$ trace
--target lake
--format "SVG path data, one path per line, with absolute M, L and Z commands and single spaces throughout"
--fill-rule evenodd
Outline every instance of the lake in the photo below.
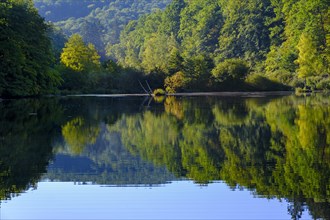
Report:
M 0 219 L 292 219 L 330 219 L 330 99 L 327 95 L 315 94 L 304 96 L 255 93 L 230 96 L 173 96 L 164 98 L 92 96 L 76 97 L 52 97 L 36 99 L 2 100 L 0 104 Z

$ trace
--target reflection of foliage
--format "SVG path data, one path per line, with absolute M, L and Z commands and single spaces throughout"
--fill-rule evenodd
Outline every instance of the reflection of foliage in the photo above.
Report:
M 270 175 L 271 166 L 269 166 L 272 161 L 266 161 L 264 153 L 268 146 L 267 140 L 269 136 L 267 126 L 263 124 L 259 127 L 251 125 L 247 125 L 243 129 L 238 127 L 234 128 L 222 128 L 220 134 L 220 140 L 221 144 L 224 149 L 226 158 L 223 165 L 223 169 L 221 171 L 222 178 L 228 182 L 231 186 L 235 186 L 238 182 L 241 186 L 246 186 L 250 188 L 258 188 L 263 194 L 267 192 L 265 188 L 267 189 L 266 184 Z M 261 186 L 262 190 L 259 189 Z
M 165 102 L 165 106 L 166 112 L 170 113 L 179 118 L 183 116 L 184 112 L 187 111 L 185 116 L 190 115 L 187 119 L 190 124 L 186 124 L 182 127 L 180 122 L 176 118 L 169 114 L 164 113 L 160 115 L 156 115 L 149 111 L 140 116 L 136 116 L 126 117 L 118 123 L 112 129 L 116 130 L 121 132 L 123 143 L 132 153 L 137 154 L 157 165 L 166 165 L 169 170 L 177 175 L 186 176 L 193 179 L 198 182 L 207 182 L 210 180 L 215 180 L 219 178 L 219 162 L 222 155 L 216 140 L 217 136 L 212 127 L 209 128 L 205 127 L 205 123 L 197 123 L 205 118 L 208 118 L 203 110 L 191 106 L 192 102 L 180 102 L 172 97 L 168 97 Z
M 132 155 L 123 145 L 120 136 L 117 132 L 108 132 L 107 127 L 114 125 L 118 119 L 127 117 L 140 109 L 143 102 L 143 97 L 135 99 L 125 99 L 124 102 L 116 98 L 89 98 L 87 97 L 81 98 L 72 97 L 70 98 L 61 99 L 61 103 L 65 106 L 65 115 L 71 118 L 68 122 L 64 122 L 62 128 L 62 133 L 64 144 L 61 140 L 57 140 L 54 151 L 58 153 L 54 163 L 49 168 L 48 173 L 43 177 L 63 181 L 82 181 L 91 182 L 99 184 L 128 184 L 132 185 L 139 184 L 161 184 L 173 179 L 175 177 L 163 166 L 159 167 L 155 167 L 152 163 L 142 160 L 139 155 Z
M 64 153 L 79 154 L 91 161 L 90 172 L 100 175 L 94 179 L 100 183 L 146 183 L 149 176 L 152 183 L 157 183 L 158 176 L 163 181 L 171 177 L 163 167 L 180 177 L 187 177 L 202 184 L 221 179 L 233 188 L 244 187 L 253 190 L 255 194 L 271 198 L 275 197 L 284 198 L 291 203 L 289 210 L 293 217 L 299 217 L 302 208 L 307 204 L 314 218 L 329 218 L 330 180 L 330 100 L 321 96 L 301 97 L 289 97 L 273 99 L 265 98 L 240 98 L 235 101 L 228 98 L 183 98 L 167 97 L 163 106 L 159 103 L 138 114 L 133 109 L 139 109 L 142 100 L 121 102 L 107 99 L 69 99 L 61 100 L 65 110 L 64 114 L 73 118 L 69 122 L 57 117 L 61 114 L 55 102 L 50 101 L 45 105 L 37 101 L 27 104 L 23 101 L 0 103 L 1 119 L 7 126 L 0 127 L 0 175 L 1 197 L 8 197 L 10 192 L 19 192 L 39 181 L 40 173 L 44 172 L 51 154 L 49 134 L 53 137 L 62 127 L 62 134 L 69 149 Z M 84 181 L 89 179 L 85 176 L 81 176 Z M 56 171 L 58 175 L 66 176 Z
M 211 180 L 216 180 L 220 178 L 219 171 L 221 163 L 220 163 L 223 159 L 223 154 L 222 150 L 219 146 L 217 140 L 217 136 L 212 127 L 208 127 L 204 124 L 198 124 L 188 125 L 186 123 L 182 130 L 182 139 L 180 142 L 180 146 L 182 154 L 182 164 L 184 168 L 187 172 L 186 176 L 193 179 L 198 182 L 203 183 L 207 182 Z
M 156 165 L 166 165 L 171 172 L 178 173 L 182 173 L 182 167 L 178 164 L 176 162 L 181 160 L 181 153 L 178 147 L 178 127 L 174 118 L 165 114 L 158 116 L 155 115 L 150 112 L 146 112 L 140 116 L 124 117 L 121 122 L 115 126 L 119 128 L 111 128 L 113 129 L 121 131 L 122 139 L 124 144 L 133 155 L 139 154 L 143 158 L 153 162 Z
M 56 155 L 55 162 L 49 166 L 47 174 L 43 177 L 52 180 L 63 181 L 86 182 L 90 182 L 98 184 L 117 185 L 141 185 L 162 184 L 174 179 L 174 177 L 164 166 L 160 167 L 156 167 L 151 163 L 143 160 L 138 156 L 131 155 L 126 148 L 122 145 L 119 134 L 115 132 L 108 132 L 105 126 L 101 126 L 100 134 L 96 143 L 87 147 L 79 156 L 75 155 L 67 155 L 67 152 Z
M 81 118 L 75 118 L 67 123 L 66 125 L 62 127 L 62 134 L 70 150 L 73 154 L 81 154 L 86 146 L 89 145 L 94 144 L 99 134 L 99 126 L 92 126 L 88 124 L 86 124 L 85 120 Z
M 277 166 L 273 173 L 274 181 L 272 187 L 274 195 L 280 195 L 291 199 L 296 198 L 306 198 L 306 202 L 312 210 L 313 215 L 317 217 L 329 218 L 329 210 L 324 211 L 325 207 L 329 208 L 330 163 L 329 156 L 329 118 L 330 109 L 328 103 L 322 103 L 323 100 L 318 100 L 316 97 L 295 100 L 287 99 L 284 107 L 283 102 L 279 101 L 271 103 L 267 109 L 266 115 L 268 120 L 272 127 L 272 132 L 281 138 L 273 138 L 272 145 L 273 149 L 285 149 L 285 154 L 280 157 L 276 156 Z M 278 117 L 281 113 L 282 117 Z
M 329 199 L 330 171 L 330 151 L 329 144 L 330 124 L 329 117 L 330 111 L 329 104 L 321 97 L 290 97 L 271 100 L 267 99 L 241 99 L 236 102 L 228 99 L 212 100 L 195 98 L 191 102 L 188 98 L 182 100 L 170 97 L 164 102 L 166 113 L 148 111 L 140 115 L 132 115 L 117 122 L 114 126 L 109 128 L 120 132 L 124 144 L 129 150 L 158 165 L 165 165 L 172 171 L 181 176 L 190 178 L 200 183 L 206 183 L 213 180 L 222 179 L 234 188 L 238 186 L 249 188 L 259 195 L 270 197 L 286 198 L 293 205 L 288 208 L 293 217 L 298 217 L 305 204 L 311 204 L 313 214 L 317 217 L 324 216 L 324 204 L 328 204 Z
M 173 115 L 179 119 L 183 119 L 184 115 L 183 109 L 182 102 L 177 101 L 175 97 L 171 96 L 168 97 L 167 96 L 164 104 L 165 106 L 165 111 Z
M 307 103 L 314 99 L 306 98 L 305 103 L 300 103 L 294 104 L 295 108 L 278 108 L 284 104 L 277 102 L 271 103 L 266 113 L 267 118 L 273 129 L 273 133 L 281 134 L 281 139 L 273 139 L 273 145 L 282 146 L 286 151 L 284 157 L 277 157 L 277 168 L 274 172 L 274 177 L 277 184 L 286 186 L 285 190 L 282 189 L 281 194 L 289 197 L 302 196 L 308 198 L 313 198 L 318 201 L 324 201 L 329 199 L 330 195 L 329 191 L 330 179 L 329 140 L 328 136 L 330 131 L 330 122 L 328 116 L 330 112 L 329 106 L 323 106 L 317 103 Z M 281 113 L 289 117 L 276 118 Z
M 6 101 L 0 102 L 0 118 L 1 124 L 6 126 L 0 126 L 0 199 L 7 199 L 35 185 L 39 180 L 42 174 L 46 172 L 46 168 L 50 159 L 52 158 L 52 150 L 51 145 L 53 140 L 57 134 L 57 125 L 61 111 L 55 100 L 50 99 L 46 100 L 22 100 Z
M 247 115 L 247 109 L 245 103 L 243 102 L 230 103 L 230 101 L 225 101 L 227 102 L 222 102 L 221 105 L 215 105 L 213 109 L 213 113 L 215 117 L 215 121 L 222 125 L 239 125 L 244 124 L 244 121 Z

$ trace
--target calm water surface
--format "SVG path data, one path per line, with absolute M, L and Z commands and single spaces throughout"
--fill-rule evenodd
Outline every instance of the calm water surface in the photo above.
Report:
M 291 219 L 330 219 L 330 97 L 320 94 L 311 96 L 217 97 L 170 97 L 155 100 L 142 97 L 77 97 L 13 100 L 3 100 L 0 104 L 0 219 Z

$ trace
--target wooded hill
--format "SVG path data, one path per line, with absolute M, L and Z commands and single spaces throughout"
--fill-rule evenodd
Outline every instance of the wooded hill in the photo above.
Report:
M 40 15 L 48 21 L 52 21 L 57 26 L 61 28 L 65 35 L 70 36 L 73 34 L 80 34 L 83 38 L 85 42 L 93 43 L 101 54 L 103 59 L 105 57 L 105 48 L 107 44 L 118 43 L 120 34 L 124 27 L 129 21 L 138 19 L 143 14 L 151 13 L 156 10 L 163 9 L 172 1 L 170 0 L 106 0 L 54 0 L 34 0 L 35 4 L 39 11 Z
M 131 21 L 125 28 L 121 35 L 119 44 L 112 45 L 107 48 L 108 55 L 118 61 L 120 65 L 138 69 L 148 74 L 162 73 L 165 80 L 165 86 L 169 91 L 196 90 L 217 90 L 239 88 L 244 87 L 257 90 L 270 90 L 284 88 L 279 84 L 295 87 L 308 87 L 312 89 L 330 89 L 329 71 L 330 51 L 330 16 L 329 1 L 325 0 L 249 0 L 245 1 L 237 0 L 174 0 L 164 11 L 159 11 L 142 17 L 136 21 Z
M 142 1 L 132 0 L 121 1 L 117 0 L 90 1 L 60 0 L 56 1 L 44 0 L 10 0 L 0 3 L 0 66 L 0 96 L 22 96 L 52 93 L 58 87 L 62 92 L 75 93 L 87 93 L 94 92 L 103 93 L 142 92 L 138 81 L 148 80 L 152 88 L 162 88 L 170 93 L 175 92 L 251 90 L 278 90 L 298 88 L 311 90 L 322 89 L 330 89 L 329 67 L 330 59 L 330 13 L 328 0 L 249 0 L 245 1 L 235 0 L 146 0 Z M 54 22 L 46 24 L 42 17 Z M 39 15 L 33 4 L 39 8 Z
M 167 92 L 198 91 L 249 90 L 286 90 L 291 88 L 320 89 L 330 89 L 329 69 L 330 51 L 329 47 L 330 35 L 329 2 L 325 0 L 249 0 L 244 2 L 237 0 L 189 0 L 174 0 L 163 10 L 152 10 L 164 7 L 169 1 L 155 3 L 151 1 L 138 3 L 131 1 L 112 2 L 106 7 L 94 9 L 93 1 L 85 2 L 85 7 L 91 9 L 89 15 L 82 18 L 72 18 L 55 24 L 61 27 L 69 37 L 72 33 L 79 33 L 85 42 L 92 42 L 102 58 L 106 57 L 113 61 L 110 69 L 118 71 L 118 67 L 140 72 L 141 78 L 146 79 L 151 82 L 152 86 L 164 88 Z M 124 88 L 137 86 L 133 82 L 127 83 L 127 74 L 125 73 Z M 123 88 L 112 88 L 121 91 Z

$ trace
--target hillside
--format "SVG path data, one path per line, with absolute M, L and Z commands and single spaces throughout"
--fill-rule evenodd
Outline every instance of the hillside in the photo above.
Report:
M 56 22 L 66 20 L 72 17 L 74 18 L 78 18 L 87 16 L 92 11 L 97 8 L 101 8 L 106 6 L 110 3 L 115 1 L 113 0 L 105 0 L 101 1 L 97 0 L 79 0 L 81 1 L 74 0 L 34 0 L 35 6 L 39 11 L 40 15 L 48 21 Z
M 3 70 L 1 70 L 0 92 L 1 96 L 23 96 L 56 93 L 58 88 L 63 93 L 136 93 L 142 92 L 138 82 L 148 81 L 153 89 L 162 88 L 169 93 L 182 92 L 215 91 L 266 91 L 299 89 L 299 91 L 330 90 L 330 18 L 329 1 L 323 0 L 225 0 L 139 0 L 81 0 L 34 0 L 35 8 L 32 0 L 8 0 L 0 4 L 1 22 L 0 36 L 1 46 L 0 57 L 4 56 L 9 58 L 0 60 Z
M 93 43 L 104 58 L 104 49 L 107 44 L 111 44 L 118 43 L 120 34 L 124 27 L 129 21 L 138 19 L 141 15 L 149 13 L 160 9 L 164 9 L 172 0 L 144 0 L 140 1 L 136 0 L 84 0 L 80 1 L 72 0 L 59 0 L 55 1 L 49 0 L 34 0 L 35 4 L 39 11 L 40 15 L 48 21 L 53 22 L 56 26 L 60 27 L 67 36 L 77 33 L 81 35 L 85 42 Z
M 166 80 L 164 86 L 169 92 L 192 91 L 217 91 L 230 90 L 234 88 L 258 90 L 267 90 L 288 89 L 282 86 L 297 87 L 305 87 L 309 89 L 330 89 L 329 65 L 330 61 L 330 19 L 329 1 L 319 0 L 291 0 L 250 0 L 246 1 L 234 0 L 174 0 L 165 10 L 149 14 L 129 23 L 120 36 L 120 43 L 108 46 L 107 51 L 108 56 L 114 59 L 122 66 L 140 70 L 147 75 L 153 74 L 160 75 Z

